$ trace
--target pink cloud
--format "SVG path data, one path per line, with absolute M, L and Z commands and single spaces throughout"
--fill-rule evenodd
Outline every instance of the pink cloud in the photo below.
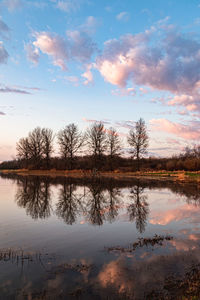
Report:
M 108 120 L 102 120 L 88 119 L 84 117 L 81 119 L 85 122 L 92 123 L 101 123 L 105 125 L 106 124 L 110 124 L 110 121 Z
M 67 69 L 67 63 L 76 60 L 82 63 L 87 63 L 90 61 L 91 57 L 96 50 L 96 45 L 91 38 L 85 31 L 80 31 L 77 30 L 73 31 L 67 31 L 67 37 L 62 37 L 56 34 L 49 32 L 35 32 L 34 35 L 35 40 L 31 43 L 27 44 L 25 47 L 27 54 L 27 58 L 34 63 L 38 63 L 39 58 L 40 54 L 40 51 L 45 54 L 52 58 L 53 64 L 60 67 L 63 71 Z
M 151 215 L 150 219 L 150 223 L 153 224 L 166 225 L 171 223 L 171 222 L 189 219 L 190 218 L 191 220 L 195 220 L 199 213 L 199 211 L 196 206 L 190 205 L 185 204 L 177 208 L 162 212 L 160 211 L 154 211 Z
M 60 67 L 64 70 L 66 69 L 66 62 L 69 58 L 69 51 L 68 46 L 65 40 L 57 35 L 54 35 L 50 33 L 46 32 L 42 32 L 38 33 L 35 33 L 36 40 L 33 43 L 36 49 L 40 49 L 43 53 L 48 55 L 53 58 L 53 62 L 55 66 L 56 65 Z
M 139 89 L 142 95 L 143 94 L 147 94 L 149 91 L 149 90 L 142 87 L 139 88 Z
M 104 49 L 102 55 L 97 57 L 96 66 L 104 79 L 114 85 L 121 87 L 125 87 L 130 80 L 135 85 L 142 85 L 145 87 L 149 87 L 155 90 L 162 90 L 175 94 L 174 98 L 167 103 L 170 105 L 184 105 L 188 111 L 195 111 L 200 109 L 199 102 L 200 96 L 199 92 L 200 88 L 200 42 L 189 34 L 183 34 L 175 30 L 173 26 L 168 26 L 160 22 L 154 27 L 142 33 L 133 35 L 131 34 L 124 35 L 117 39 L 110 40 L 104 43 Z
M 150 124 L 153 130 L 156 131 L 161 131 L 169 133 L 185 139 L 191 140 L 195 140 L 200 138 L 200 130 L 198 126 L 196 126 L 197 124 L 192 123 L 188 125 L 172 122 L 168 120 L 164 119 L 152 119 L 151 121 L 150 119 Z
M 187 240 L 171 240 L 170 243 L 173 247 L 175 247 L 177 251 L 188 251 L 192 249 L 193 250 L 197 248 L 197 245 L 191 242 L 189 238 L 189 240 L 185 239 Z
M 86 66 L 86 71 L 82 74 L 80 75 L 85 79 L 84 84 L 85 85 L 87 85 L 93 83 L 93 75 L 91 71 L 92 67 L 92 64 L 90 64 Z
M 66 76 L 65 79 L 69 82 L 73 84 L 74 86 L 78 86 L 79 84 L 79 78 L 75 76 Z
M 122 261 L 118 260 L 116 260 L 104 265 L 104 267 L 98 276 L 98 279 L 103 288 L 112 285 L 117 289 L 119 293 L 124 293 L 128 291 L 130 292 L 134 287 L 134 283 L 131 277 L 128 277 L 129 274 L 127 273 L 125 268 L 122 267 Z
M 121 89 L 116 89 L 111 91 L 112 95 L 124 97 L 125 96 L 135 96 L 136 94 L 135 88 L 119 88 Z
M 194 111 L 199 111 L 200 109 L 200 104 L 199 99 L 200 101 L 200 95 L 197 93 L 195 93 L 192 95 L 183 94 L 174 96 L 169 102 L 168 100 L 168 105 L 175 106 L 182 106 L 186 108 L 188 112 L 189 111 L 191 112 Z

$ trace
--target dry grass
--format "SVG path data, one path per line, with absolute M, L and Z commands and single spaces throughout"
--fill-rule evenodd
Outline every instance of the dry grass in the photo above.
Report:
M 103 172 L 95 172 L 91 170 L 58 170 L 54 169 L 48 170 L 35 170 L 21 169 L 16 170 L 0 170 L 0 173 L 9 174 L 17 174 L 25 176 L 35 175 L 36 176 L 46 176 L 55 177 L 59 176 L 79 178 L 96 177 L 98 176 L 114 178 L 132 178 L 130 177 L 139 178 L 143 177 L 148 178 L 155 178 L 159 180 L 166 179 L 178 181 L 191 181 L 200 182 L 200 171 L 193 171 L 189 172 L 183 171 L 168 171 L 164 170 L 158 171 L 144 171 L 130 172 L 126 172 L 118 170 Z

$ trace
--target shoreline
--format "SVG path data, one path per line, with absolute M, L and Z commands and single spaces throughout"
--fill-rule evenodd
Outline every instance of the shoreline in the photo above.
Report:
M 104 171 L 95 173 L 91 171 L 77 170 L 71 170 L 73 171 L 65 170 L 53 170 L 55 169 L 47 170 L 37 170 L 19 169 L 14 170 L 0 170 L 0 174 L 13 174 L 25 176 L 42 176 L 57 177 L 61 176 L 63 177 L 86 178 L 91 177 L 89 178 L 97 177 L 120 178 L 118 179 L 127 178 L 143 178 L 163 180 L 164 179 L 178 181 L 194 181 L 200 183 L 200 171 L 156 171 L 151 171 L 145 172 L 143 171 L 131 172 L 109 171 L 103 172 Z

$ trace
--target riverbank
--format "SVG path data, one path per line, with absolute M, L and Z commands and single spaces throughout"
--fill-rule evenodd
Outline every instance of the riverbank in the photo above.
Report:
M 146 172 L 142 171 L 138 172 L 121 172 L 117 170 L 113 171 L 105 172 L 99 172 L 80 170 L 57 170 L 53 169 L 49 170 L 36 170 L 20 169 L 15 170 L 0 170 L 0 173 L 7 174 L 16 174 L 26 176 L 46 176 L 55 177 L 59 176 L 79 178 L 91 177 L 95 177 L 102 176 L 100 177 L 121 178 L 141 178 L 143 177 L 148 178 L 165 179 L 169 179 L 181 181 L 198 181 L 200 184 L 200 171 L 195 172 L 191 171 L 154 171 L 150 171 Z

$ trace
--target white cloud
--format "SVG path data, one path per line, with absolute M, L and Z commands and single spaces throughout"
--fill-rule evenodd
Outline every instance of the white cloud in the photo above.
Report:
M 122 12 L 120 12 L 116 17 L 117 20 L 119 21 L 123 21 L 127 22 L 129 20 L 129 16 L 130 17 L 128 12 L 124 11 Z

